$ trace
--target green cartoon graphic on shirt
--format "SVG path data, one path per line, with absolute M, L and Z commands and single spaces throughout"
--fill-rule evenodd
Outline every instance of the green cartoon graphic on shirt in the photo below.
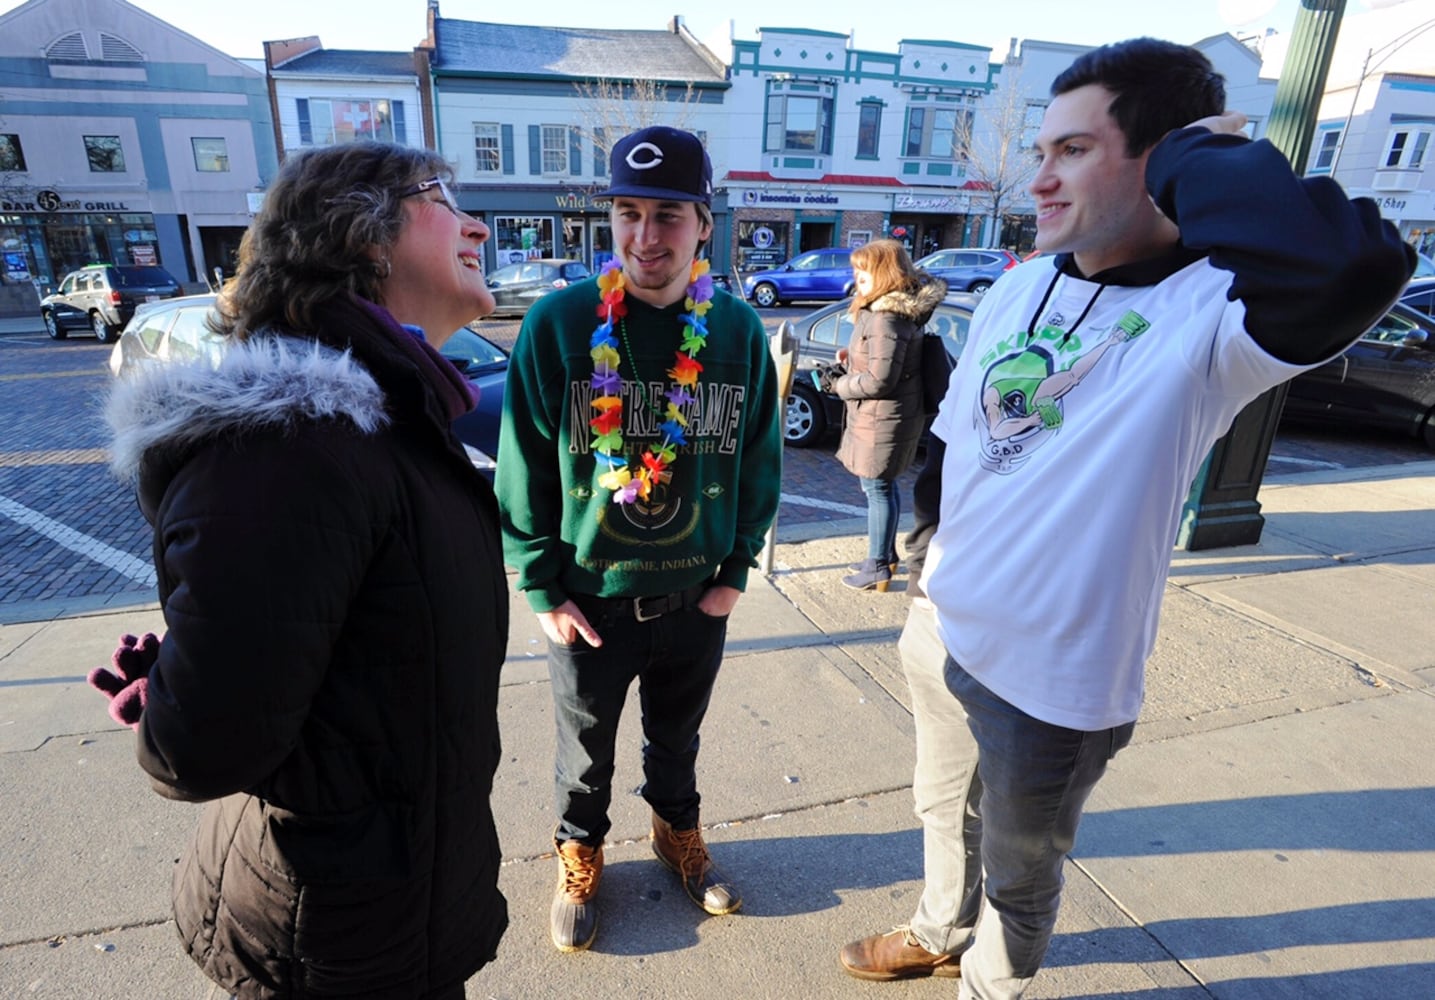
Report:
M 1063 398 L 1080 385 L 1111 348 L 1143 334 L 1150 324 L 1135 312 L 1128 312 L 1101 342 L 1090 348 L 1079 338 L 1054 325 L 1044 326 L 1034 334 L 1022 333 L 999 343 L 982 358 L 986 371 L 974 419 L 981 443 L 981 465 L 993 471 L 1008 475 L 1027 461 L 1033 453 L 1059 432 L 1065 420 Z

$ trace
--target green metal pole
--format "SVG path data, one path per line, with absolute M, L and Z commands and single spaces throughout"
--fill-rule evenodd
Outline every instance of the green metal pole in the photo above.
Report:
M 1287 387 L 1283 384 L 1257 398 L 1238 414 L 1227 434 L 1217 441 L 1196 477 L 1182 513 L 1176 544 L 1190 551 L 1259 542 L 1264 522 L 1257 496 L 1284 402 Z M 1345 0 L 1302 0 L 1273 103 L 1267 138 L 1286 155 L 1298 173 L 1304 173 L 1320 104 L 1329 71 Z

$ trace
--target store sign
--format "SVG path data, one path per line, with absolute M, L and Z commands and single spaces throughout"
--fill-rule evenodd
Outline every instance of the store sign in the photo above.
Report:
M 893 198 L 893 210 L 944 212 L 965 212 L 969 206 L 969 199 L 965 196 L 923 196 L 907 194 L 895 194 Z
M 570 191 L 555 196 L 555 201 L 558 209 L 572 211 L 585 210 L 593 206 L 590 199 L 586 194 Z
M 47 189 L 38 191 L 33 202 L 11 201 L 0 202 L 0 210 L 8 212 L 32 212 L 85 211 L 108 212 L 128 212 L 132 210 L 123 202 L 67 200 L 55 191 Z
M 772 205 L 776 206 L 829 205 L 839 205 L 840 199 L 835 195 L 823 192 L 776 192 L 750 190 L 742 192 L 741 204 L 749 207 Z

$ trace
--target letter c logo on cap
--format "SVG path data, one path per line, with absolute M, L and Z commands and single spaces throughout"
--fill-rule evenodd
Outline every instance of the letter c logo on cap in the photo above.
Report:
M 640 171 L 656 168 L 663 163 L 663 151 L 651 142 L 643 142 L 636 145 L 625 157 L 625 161 L 632 169 Z

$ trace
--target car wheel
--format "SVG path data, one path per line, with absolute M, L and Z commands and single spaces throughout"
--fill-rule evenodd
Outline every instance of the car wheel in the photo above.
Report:
M 991 286 L 991 282 L 983 280 L 972 283 L 969 290 L 973 294 L 980 295 L 986 292 Z
M 823 406 L 815 391 L 806 387 L 800 382 L 795 382 L 785 404 L 784 439 L 785 444 L 800 448 L 811 447 L 821 439 L 826 430 L 826 420 Z M 798 378 L 805 378 L 807 373 L 798 373 Z
M 765 282 L 757 285 L 753 292 L 753 298 L 758 306 L 766 308 L 776 306 L 780 301 L 777 289 L 774 285 Z
M 114 338 L 115 328 L 108 324 L 99 312 L 91 314 L 91 326 L 97 340 L 101 343 L 110 343 Z
M 58 340 L 63 340 L 67 338 L 67 333 L 58 323 L 53 313 L 47 311 L 43 317 L 48 335 L 51 339 Z

